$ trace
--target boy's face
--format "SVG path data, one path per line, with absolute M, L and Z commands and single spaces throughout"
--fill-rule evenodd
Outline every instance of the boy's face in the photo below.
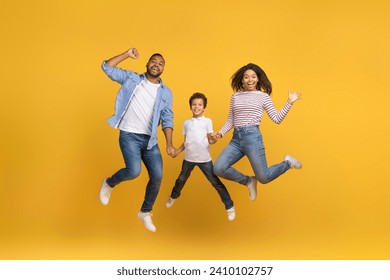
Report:
M 193 99 L 191 103 L 191 110 L 193 114 L 193 117 L 197 118 L 202 116 L 204 111 L 204 104 L 203 99 L 199 98 L 195 98 L 197 99 Z

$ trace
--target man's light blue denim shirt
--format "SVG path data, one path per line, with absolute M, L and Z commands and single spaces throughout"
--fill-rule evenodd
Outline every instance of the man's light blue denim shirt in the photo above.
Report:
M 103 71 L 105 72 L 110 79 L 122 85 L 117 94 L 116 98 L 114 115 L 107 119 L 107 121 L 111 127 L 118 128 L 121 121 L 128 108 L 132 96 L 135 88 L 142 80 L 146 78 L 145 74 L 141 74 L 108 65 L 104 60 L 102 66 Z M 157 144 L 157 128 L 161 122 L 162 128 L 173 128 L 172 96 L 172 93 L 168 87 L 160 80 L 160 87 L 158 88 L 156 101 L 154 107 L 152 123 L 152 133 L 148 145 L 148 149 L 150 149 Z

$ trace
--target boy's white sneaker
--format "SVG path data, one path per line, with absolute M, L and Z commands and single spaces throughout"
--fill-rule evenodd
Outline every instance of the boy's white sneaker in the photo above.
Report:
M 143 212 L 139 211 L 137 214 L 138 217 L 143 223 L 147 230 L 154 232 L 156 231 L 156 228 L 152 221 L 151 216 L 153 215 L 149 212 Z
M 251 176 L 250 179 L 251 179 L 248 185 L 247 185 L 249 192 L 249 196 L 250 200 L 254 201 L 256 199 L 257 195 L 257 180 L 255 176 Z
M 104 180 L 101 187 L 99 195 L 99 198 L 102 205 L 107 205 L 109 201 L 112 189 L 107 183 L 105 178 Z
M 236 215 L 235 211 L 234 206 L 229 209 L 227 209 L 227 213 L 228 219 L 229 221 L 233 221 L 235 219 Z
M 302 168 L 302 164 L 296 159 L 293 157 L 289 155 L 286 155 L 284 159 L 286 161 L 290 163 L 290 168 L 300 169 Z
M 172 207 L 176 199 L 174 199 L 171 197 L 170 196 L 165 205 L 168 209 L 169 208 Z

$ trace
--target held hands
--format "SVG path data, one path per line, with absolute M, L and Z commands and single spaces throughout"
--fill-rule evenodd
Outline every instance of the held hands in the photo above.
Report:
M 214 143 L 218 141 L 218 139 L 222 138 L 222 137 L 221 133 L 217 132 L 217 133 L 215 132 L 213 132 L 209 134 L 209 140 Z
M 173 158 L 177 156 L 178 155 L 177 150 L 177 149 L 172 146 L 166 148 L 167 154 Z
M 300 99 L 301 99 L 302 96 L 300 92 L 298 91 L 290 92 L 290 89 L 288 92 L 289 98 L 288 96 L 288 101 L 291 105 L 292 104 L 296 101 Z
M 177 149 L 175 149 L 175 151 L 172 157 L 173 158 L 177 157 L 181 152 L 181 150 Z
M 137 49 L 135 48 L 130 48 L 127 52 L 130 58 L 131 57 L 133 59 L 137 59 L 139 58 L 139 54 Z

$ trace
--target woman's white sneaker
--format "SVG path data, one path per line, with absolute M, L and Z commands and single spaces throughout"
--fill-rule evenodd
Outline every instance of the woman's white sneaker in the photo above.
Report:
M 300 169 L 302 168 L 302 164 L 296 159 L 293 157 L 289 155 L 286 155 L 284 159 L 286 161 L 290 163 L 290 168 Z

